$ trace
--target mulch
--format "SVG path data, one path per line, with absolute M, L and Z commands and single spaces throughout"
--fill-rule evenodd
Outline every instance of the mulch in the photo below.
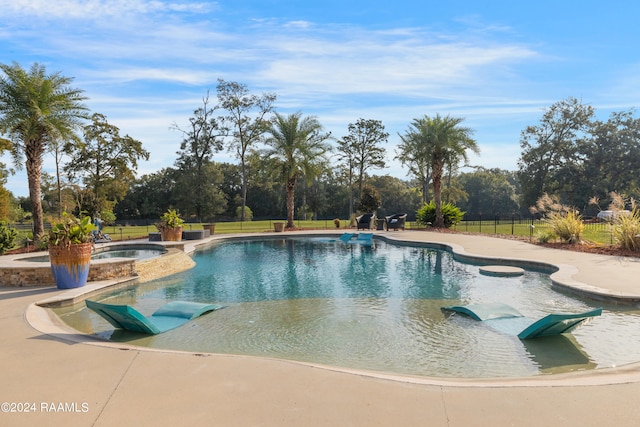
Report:
M 24 247 L 16 248 L 5 252 L 4 254 L 7 255 L 11 255 L 27 253 L 30 253 L 43 252 L 47 250 L 41 250 L 32 246 L 28 247 L 30 248 Z
M 620 248 L 613 245 L 606 245 L 589 242 L 584 242 L 581 244 L 555 243 L 535 243 L 538 245 L 557 249 L 568 250 L 585 253 L 590 253 L 614 256 L 640 258 L 640 252 Z

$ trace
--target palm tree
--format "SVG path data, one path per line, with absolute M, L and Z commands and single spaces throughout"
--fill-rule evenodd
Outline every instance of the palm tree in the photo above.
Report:
M 43 215 L 40 191 L 43 156 L 49 145 L 61 140 L 74 140 L 79 139 L 74 132 L 81 124 L 87 110 L 81 102 L 87 98 L 82 95 L 83 91 L 68 87 L 73 78 L 64 77 L 59 73 L 47 75 L 44 66 L 34 63 L 29 71 L 24 70 L 20 65 L 14 62 L 12 65 L 0 64 L 0 68 L 6 76 L 0 78 L 0 134 L 7 135 L 12 144 L 11 151 L 16 167 L 21 168 L 23 154 L 26 159 L 25 163 L 27 173 L 30 199 L 33 207 L 34 235 L 36 239 L 44 233 Z
M 322 168 L 327 161 L 325 154 L 332 148 L 325 142 L 331 135 L 322 132 L 323 128 L 314 116 L 302 118 L 302 112 L 297 112 L 287 116 L 276 113 L 267 132 L 270 136 L 265 141 L 270 147 L 265 153 L 267 157 L 276 163 L 285 182 L 286 188 L 287 227 L 294 227 L 294 193 L 297 180 L 300 176 L 304 176 L 309 182 L 321 173 Z
M 414 119 L 405 135 L 401 137 L 405 147 L 410 148 L 415 152 L 404 154 L 405 158 L 417 159 L 423 163 L 430 164 L 436 210 L 436 217 L 434 227 L 444 227 L 444 221 L 442 213 L 441 187 L 445 165 L 454 166 L 462 160 L 468 161 L 466 151 L 470 150 L 478 154 L 479 149 L 475 141 L 469 136 L 474 132 L 470 128 L 459 126 L 465 119 L 447 116 L 442 118 L 438 113 L 433 119 L 427 116 L 419 119 Z

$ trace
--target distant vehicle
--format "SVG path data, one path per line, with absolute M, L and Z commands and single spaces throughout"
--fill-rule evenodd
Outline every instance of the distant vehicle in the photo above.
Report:
M 601 211 L 597 214 L 597 218 L 599 222 L 612 222 L 617 218 L 622 215 L 628 215 L 632 213 L 628 210 L 620 210 L 616 211 L 610 210 L 604 210 L 606 211 Z

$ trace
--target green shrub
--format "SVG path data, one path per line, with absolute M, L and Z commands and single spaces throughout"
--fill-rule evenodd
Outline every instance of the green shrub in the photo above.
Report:
M 616 242 L 624 249 L 635 251 L 640 250 L 640 241 L 635 237 L 640 235 L 640 212 L 634 208 L 631 215 L 620 215 L 615 218 L 612 228 L 612 234 Z
M 8 250 L 12 249 L 15 244 L 15 240 L 17 236 L 17 231 L 13 228 L 8 227 L 7 223 L 3 221 L 0 221 L 0 254 L 4 254 Z
M 247 206 L 245 206 L 245 216 L 244 220 L 247 221 L 252 221 L 253 219 L 253 213 L 251 209 Z M 239 221 L 241 219 L 242 215 L 241 216 L 242 210 L 242 206 L 238 206 L 235 211 L 236 217 Z
M 571 243 L 581 243 L 581 238 L 585 227 L 581 216 L 573 210 L 566 211 L 558 211 L 549 213 L 546 219 L 554 233 L 564 242 Z
M 116 217 L 112 210 L 110 209 L 103 209 L 100 213 L 100 218 L 104 223 L 106 225 L 112 225 L 115 223 Z
M 543 243 L 547 243 L 551 242 L 557 238 L 558 237 L 553 230 L 549 229 L 545 229 L 545 230 L 538 231 L 536 234 L 536 238 L 538 242 Z
M 464 212 L 454 205 L 450 203 L 442 203 L 442 211 L 445 227 L 449 228 L 462 220 L 464 216 Z M 426 203 L 418 210 L 416 219 L 419 224 L 426 225 L 430 225 L 435 222 L 436 214 L 436 207 L 434 201 L 430 201 L 429 203 Z
M 537 201 L 535 206 L 530 208 L 530 212 L 540 214 L 544 216 L 544 220 L 548 223 L 553 233 L 561 240 L 568 243 L 581 243 L 581 238 L 585 227 L 581 216 L 575 209 L 560 203 L 560 198 L 555 195 L 549 195 L 545 192 Z

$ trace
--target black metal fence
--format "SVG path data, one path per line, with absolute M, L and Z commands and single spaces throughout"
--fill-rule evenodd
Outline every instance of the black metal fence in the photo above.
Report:
M 524 216 L 520 215 L 487 217 L 479 215 L 470 217 L 466 215 L 464 220 L 452 227 L 455 231 L 489 234 L 532 236 L 541 229 L 548 228 L 548 223 L 536 216 Z M 255 218 L 251 221 L 239 221 L 235 220 L 215 221 L 221 232 L 260 232 L 274 229 L 274 223 L 287 222 L 281 218 Z M 140 233 L 154 232 L 157 219 L 131 219 L 118 221 L 113 225 L 105 226 L 104 232 L 112 234 L 115 239 L 131 237 L 126 235 L 126 227 L 141 227 Z M 586 221 L 585 226 L 585 232 L 600 235 L 599 241 L 612 241 L 610 223 Z M 315 220 L 294 220 L 295 227 L 302 229 L 337 229 L 333 218 Z M 22 222 L 24 223 L 11 223 L 7 225 L 18 230 L 18 238 L 23 240 L 33 235 L 33 223 Z M 406 230 L 424 230 L 430 227 L 409 220 L 406 224 Z M 187 221 L 184 228 L 188 230 L 202 228 L 202 223 L 198 222 Z M 340 229 L 349 228 L 349 221 L 345 219 L 340 219 Z M 45 222 L 45 230 L 50 230 L 51 224 Z
M 506 217 L 496 216 L 488 218 L 483 218 L 482 216 L 470 217 L 465 217 L 464 221 L 457 224 L 452 228 L 458 231 L 489 234 L 512 235 L 532 237 L 541 230 L 549 228 L 549 224 L 538 216 L 528 216 L 514 215 Z M 606 222 L 599 222 L 590 220 L 584 222 L 585 228 L 585 235 L 589 235 L 593 240 L 605 243 L 613 243 L 612 229 L 611 224 Z

